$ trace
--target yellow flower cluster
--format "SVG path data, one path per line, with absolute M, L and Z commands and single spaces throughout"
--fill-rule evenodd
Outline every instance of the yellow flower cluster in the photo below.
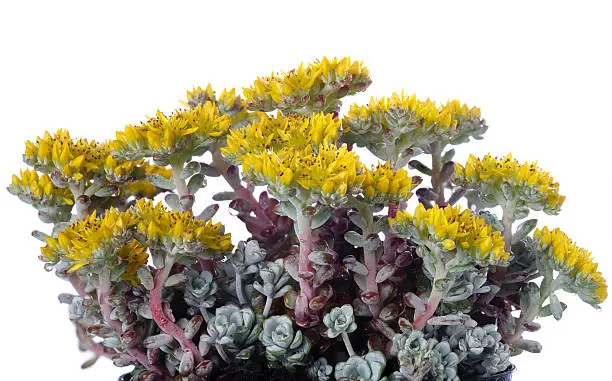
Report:
M 372 203 L 382 203 L 386 204 L 391 203 L 397 204 L 408 199 L 412 196 L 411 190 L 418 185 L 418 182 L 413 182 L 413 180 L 404 169 L 395 170 L 391 168 L 388 162 L 384 164 L 379 164 L 374 170 L 364 169 L 364 179 L 362 184 L 363 194 L 367 202 Z
M 509 259 L 509 253 L 504 251 L 504 242 L 499 231 L 493 231 L 491 225 L 487 224 L 484 219 L 472 215 L 468 209 L 462 211 L 460 207 L 448 206 L 444 208 L 434 207 L 427 210 L 420 203 L 412 215 L 404 211 L 398 211 L 396 218 L 389 221 L 392 230 L 398 234 L 407 234 L 419 242 L 429 242 L 440 245 L 449 252 L 458 250 L 471 256 L 477 264 L 484 265 L 506 263 Z
M 313 191 L 329 203 L 345 198 L 347 193 L 359 188 L 364 176 L 360 173 L 362 166 L 356 154 L 347 150 L 346 145 L 339 148 L 334 145 L 322 145 L 315 151 L 311 144 L 301 149 L 295 149 L 291 147 L 286 147 L 277 152 L 248 153 L 242 157 L 245 175 L 257 181 L 268 184 L 277 193 L 286 193 L 292 189 L 297 190 L 301 189 Z
M 390 97 L 371 98 L 368 105 L 352 105 L 347 116 L 343 120 L 343 128 L 347 141 L 367 148 L 381 159 L 395 163 L 401 159 L 402 152 L 408 149 L 420 148 L 427 152 L 429 144 L 435 141 L 441 142 L 443 146 L 447 144 L 456 144 L 468 141 L 470 136 L 478 137 L 485 132 L 486 128 L 480 118 L 480 110 L 475 107 L 470 107 L 455 100 L 439 106 L 434 101 L 418 99 L 415 94 L 408 96 L 403 91 L 399 94 L 395 93 Z
M 69 189 L 65 188 L 59 188 L 55 186 L 47 174 L 40 175 L 36 170 L 21 170 L 19 176 L 13 175 L 11 185 L 7 188 L 11 194 L 19 196 L 22 200 L 38 207 L 70 205 L 74 204 L 74 199 Z
M 203 255 L 211 255 L 228 252 L 232 250 L 231 235 L 223 233 L 221 223 L 214 224 L 210 221 L 199 220 L 189 213 L 182 213 L 166 210 L 161 203 L 153 205 L 153 201 L 142 199 L 124 213 L 112 208 L 108 209 L 102 218 L 97 218 L 95 211 L 85 220 L 76 222 L 58 234 L 57 238 L 47 237 L 46 246 L 41 248 L 42 256 L 49 261 L 56 262 L 63 258 L 70 262 L 72 266 L 68 272 L 73 272 L 84 266 L 124 266 L 122 278 L 137 283 L 136 271 L 140 266 L 147 263 L 148 257 L 147 249 L 150 245 L 167 249 L 179 248 L 179 252 Z
M 333 144 L 337 141 L 341 122 L 331 114 L 317 113 L 310 116 L 286 116 L 279 112 L 276 117 L 267 116 L 240 129 L 230 131 L 227 137 L 227 146 L 220 150 L 227 159 L 237 162 L 242 161 L 242 157 L 249 152 L 255 154 L 267 151 L 278 151 L 286 147 L 299 150 L 311 144 L 316 150 L 321 144 L 326 145 Z
M 54 135 L 46 131 L 42 138 L 38 137 L 35 142 L 27 141 L 24 160 L 27 164 L 42 172 L 57 175 L 62 182 L 87 181 L 100 176 L 111 182 L 121 182 L 126 181 L 133 177 L 134 173 L 144 163 L 119 160 L 114 160 L 110 155 L 110 145 L 106 142 L 102 143 L 83 139 L 72 139 L 67 131 L 59 129 Z
M 535 209 L 542 209 L 549 214 L 558 214 L 566 197 L 559 194 L 559 184 L 546 172 L 540 169 L 536 163 L 520 163 L 512 158 L 511 153 L 500 159 L 488 154 L 481 159 L 471 154 L 465 166 L 455 163 L 455 183 L 460 184 L 472 189 L 478 189 L 485 194 L 490 194 L 501 191 L 502 183 L 507 183 L 512 186 L 516 200 L 522 202 Z
M 209 83 L 204 90 L 200 87 L 194 88 L 190 91 L 187 91 L 187 101 L 180 101 L 185 105 L 195 109 L 199 105 L 204 105 L 208 102 L 214 103 L 222 115 L 229 115 L 231 119 L 231 124 L 234 128 L 246 124 L 251 116 L 248 112 L 246 107 L 246 103 L 240 96 L 236 96 L 236 92 L 234 88 L 229 90 L 224 89 L 217 99 L 216 94 Z
M 359 61 L 352 61 L 349 57 L 329 59 L 325 57 L 319 62 L 311 63 L 307 65 L 301 64 L 298 68 L 279 75 L 273 73 L 268 77 L 257 78 L 252 86 L 243 90 L 249 109 L 263 111 L 271 111 L 275 109 L 297 111 L 301 108 L 309 106 L 311 110 L 320 111 L 334 111 L 340 97 L 365 90 L 371 82 L 368 69 Z
M 555 266 L 555 270 L 563 273 L 575 280 L 576 284 L 579 288 L 578 293 L 582 299 L 592 304 L 601 304 L 607 297 L 607 284 L 600 271 L 598 271 L 598 264 L 593 261 L 590 251 L 580 247 L 575 243 L 564 233 L 557 228 L 551 230 L 546 227 L 534 231 L 534 239 L 544 256 L 552 261 Z
M 113 156 L 130 160 L 136 160 L 146 157 L 152 157 L 162 162 L 168 162 L 174 159 L 189 160 L 193 154 L 201 154 L 206 147 L 225 134 L 230 127 L 230 116 L 221 114 L 213 102 L 208 102 L 203 105 L 199 104 L 194 108 L 183 110 L 179 110 L 169 116 L 164 115 L 161 111 L 157 112 L 156 116 L 138 126 L 128 125 L 125 130 L 116 134 L 116 140 L 112 142 Z

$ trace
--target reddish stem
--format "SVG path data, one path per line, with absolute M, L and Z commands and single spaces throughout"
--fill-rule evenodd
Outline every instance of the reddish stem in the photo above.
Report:
M 172 336 L 176 339 L 184 350 L 189 350 L 193 354 L 196 365 L 203 360 L 199 350 L 192 340 L 185 337 L 184 331 L 171 320 L 164 312 L 162 298 L 162 292 L 164 284 L 167 279 L 173 263 L 166 258 L 167 262 L 165 267 L 157 271 L 154 280 L 154 286 L 150 293 L 150 305 L 152 317 L 163 332 Z
M 121 336 L 122 331 L 122 325 L 120 321 L 111 319 L 110 314 L 111 316 L 112 307 L 109 303 L 110 291 L 110 282 L 108 270 L 104 270 L 100 277 L 99 302 L 101 311 L 105 321 L 117 335 Z M 162 369 L 155 365 L 150 363 L 146 354 L 140 347 L 127 347 L 126 352 L 148 369 L 160 375 L 165 375 L 165 373 Z
M 84 289 L 83 283 L 78 277 L 76 273 L 77 272 L 73 272 L 69 274 L 68 279 L 72 285 L 73 287 L 81 298 L 85 298 L 87 294 Z
M 413 323 L 413 327 L 417 330 L 422 330 L 425 326 L 430 318 L 433 317 L 437 309 L 442 298 L 442 293 L 434 288 L 431 293 L 429 297 L 427 302 L 425 311 L 419 316 L 417 318 Z

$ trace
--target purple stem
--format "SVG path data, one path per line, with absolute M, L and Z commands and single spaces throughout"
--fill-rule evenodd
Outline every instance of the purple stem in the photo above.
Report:
M 193 354 L 196 365 L 203 360 L 199 350 L 192 340 L 185 337 L 184 331 L 169 318 L 164 311 L 162 299 L 162 292 L 164 284 L 168 277 L 173 265 L 173 258 L 172 260 L 169 254 L 166 258 L 166 264 L 162 269 L 158 269 L 154 279 L 154 286 L 150 293 L 150 307 L 153 318 L 163 332 L 174 337 L 184 350 L 189 350 Z

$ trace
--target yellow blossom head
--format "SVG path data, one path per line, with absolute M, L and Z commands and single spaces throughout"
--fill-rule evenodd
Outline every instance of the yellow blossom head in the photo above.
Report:
M 607 284 L 602 274 L 598 269 L 598 264 L 592 260 L 591 252 L 578 246 L 564 233 L 557 228 L 551 230 L 547 227 L 534 230 L 534 240 L 535 246 L 542 259 L 547 260 L 553 267 L 557 271 L 566 276 L 569 281 L 565 285 L 564 290 L 576 293 L 581 299 L 590 304 L 596 306 L 603 302 L 607 297 Z
M 98 217 L 94 211 L 85 221 L 77 221 L 58 234 L 56 238 L 46 237 L 46 246 L 41 248 L 42 258 L 49 262 L 67 261 L 71 266 L 69 273 L 89 265 L 91 272 L 109 267 L 120 274 L 122 278 L 137 283 L 136 270 L 148 262 L 148 248 L 153 247 L 157 251 L 173 251 L 177 255 L 196 256 L 211 256 L 229 253 L 232 248 L 230 234 L 224 234 L 222 225 L 198 219 L 191 214 L 166 210 L 161 203 L 156 205 L 150 200 L 141 199 L 136 202 L 134 206 L 124 212 L 111 208 L 107 210 L 103 217 Z
M 458 253 L 471 257 L 476 264 L 485 266 L 491 264 L 495 265 L 506 264 L 509 259 L 509 253 L 504 251 L 504 242 L 499 231 L 493 231 L 492 227 L 486 223 L 484 219 L 474 215 L 467 209 L 462 210 L 458 207 L 448 206 L 444 208 L 434 207 L 426 210 L 420 203 L 412 215 L 404 211 L 398 211 L 396 218 L 392 218 L 389 222 L 392 230 L 399 235 L 408 237 L 420 244 L 425 246 L 432 245 L 444 250 L 442 257 L 445 262 L 450 260 Z M 420 250 L 420 255 L 425 256 L 431 254 L 431 248 Z
M 431 143 L 438 140 L 442 145 L 463 143 L 471 137 L 478 138 L 486 131 L 486 127 L 480 117 L 480 110 L 476 107 L 471 108 L 455 100 L 439 106 L 429 99 L 421 100 L 414 95 L 406 95 L 403 91 L 399 94 L 395 93 L 390 97 L 376 98 L 372 97 L 367 105 L 352 105 L 347 116 L 343 120 L 343 129 L 345 133 L 345 140 L 367 148 L 378 157 L 383 160 L 392 162 L 397 168 L 405 165 L 404 161 L 409 159 L 410 150 L 419 149 L 427 152 Z
M 407 172 L 403 169 L 394 170 L 388 163 L 380 164 L 374 169 L 365 169 L 363 172 L 363 179 L 362 186 L 364 199 L 369 203 L 398 204 L 409 199 L 412 195 L 411 190 L 420 183 L 420 178 L 416 177 L 410 177 Z
M 329 59 L 325 57 L 320 61 L 314 62 L 307 65 L 302 63 L 298 68 L 281 74 L 272 74 L 268 77 L 259 77 L 251 87 L 243 89 L 249 110 L 270 111 L 277 109 L 288 112 L 293 112 L 304 114 L 320 111 L 328 112 L 337 110 L 340 104 L 340 98 L 366 89 L 371 82 L 368 71 L 361 62 L 353 61 L 348 57 Z
M 284 148 L 301 149 L 307 146 L 311 146 L 316 150 L 321 145 L 335 144 L 339 136 L 340 121 L 331 114 L 318 113 L 308 116 L 300 116 L 296 115 L 286 116 L 279 112 L 276 117 L 266 116 L 259 120 L 239 129 L 230 131 L 227 137 L 227 146 L 220 150 L 228 160 L 241 163 L 243 155 L 249 153 L 257 154 L 265 151 L 278 151 Z
M 36 170 L 22 170 L 19 176 L 13 175 L 11 184 L 9 185 L 8 190 L 11 194 L 18 196 L 23 201 L 32 205 L 38 209 L 44 208 L 70 206 L 74 204 L 74 199 L 69 189 L 65 188 L 60 188 L 55 185 L 47 174 L 40 175 Z
M 481 195 L 490 195 L 494 197 L 493 204 L 499 204 L 499 199 L 510 197 L 520 206 L 528 207 L 535 210 L 542 210 L 548 214 L 558 214 L 566 197 L 559 194 L 559 185 L 549 174 L 538 167 L 536 163 L 520 163 L 512 158 L 511 153 L 502 158 L 496 158 L 488 154 L 481 159 L 471 154 L 465 166 L 455 163 L 454 182 L 465 187 L 478 190 Z
M 312 201 L 310 198 L 332 205 L 344 203 L 347 197 L 347 193 L 354 193 L 358 191 L 363 178 L 361 171 L 362 166 L 356 154 L 347 150 L 347 146 L 322 145 L 316 150 L 310 145 L 300 150 L 288 147 L 276 152 L 249 153 L 243 156 L 243 168 L 246 176 L 262 184 L 266 184 L 273 193 L 284 199 L 288 196 L 297 192 L 309 196 L 301 201 L 308 203 Z
M 218 108 L 212 102 L 208 102 L 203 105 L 198 105 L 194 108 L 185 110 L 179 110 L 169 116 L 164 115 L 160 110 L 155 116 L 137 126 L 128 125 L 125 130 L 116 134 L 116 140 L 111 143 L 114 157 L 130 160 L 138 160 L 144 157 L 151 157 L 158 162 L 165 164 L 174 161 L 187 161 L 194 155 L 202 155 L 210 145 L 225 135 L 230 127 L 230 117 L 226 115 L 221 115 Z

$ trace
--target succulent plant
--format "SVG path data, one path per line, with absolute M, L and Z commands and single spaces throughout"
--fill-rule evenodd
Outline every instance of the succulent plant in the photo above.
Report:
M 266 350 L 265 354 L 268 361 L 271 366 L 276 367 L 283 366 L 288 369 L 292 369 L 298 366 L 304 365 L 311 348 L 311 342 L 303 335 L 301 330 L 294 330 L 292 319 L 286 315 L 281 316 L 272 316 L 264 320 L 263 324 L 263 328 L 259 336 L 260 342 L 264 345 Z
M 363 381 L 382 381 L 387 379 L 382 377 L 383 372 L 386 364 L 386 359 L 383 353 L 378 351 L 372 351 L 363 356 L 351 356 L 347 361 L 336 364 L 334 375 L 338 381 L 350 381 L 354 380 Z
M 510 368 L 510 355 L 543 350 L 541 344 L 525 336 L 541 329 L 539 318 L 561 319 L 566 308 L 559 291 L 572 293 L 597 309 L 607 297 L 607 284 L 591 254 L 558 229 L 538 226 L 538 220 L 525 218 L 538 210 L 556 216 L 565 200 L 552 176 L 534 163 L 520 163 L 511 157 L 470 156 L 464 165 L 453 162 L 456 146 L 481 137 L 488 128 L 479 109 L 454 100 L 441 104 L 401 92 L 352 107 L 343 115 L 339 112 L 344 97 L 366 89 L 371 82 L 367 67 L 346 57 L 316 61 L 287 72 L 258 78 L 240 94 L 230 88 L 216 95 L 211 86 L 189 90 L 182 110 L 156 114 L 137 125 L 128 125 L 107 143 L 74 138 L 64 129 L 27 142 L 23 159 L 30 168 L 13 177 L 7 191 L 33 207 L 49 229 L 32 233 L 42 244 L 40 258 L 46 269 L 72 285 L 76 294 L 61 294 L 82 349 L 94 353 L 84 368 L 104 356 L 118 366 L 135 366 L 123 381 L 252 379 L 279 379 L 291 373 L 318 381 L 453 381 L 493 375 Z M 213 201 L 226 202 L 249 233 L 235 248 L 222 223 L 212 221 L 221 204 L 211 204 L 199 210 L 201 191 L 211 177 L 221 177 L 229 188 L 212 195 Z M 366 167 L 354 145 L 365 148 L 385 162 Z M 405 209 L 414 193 L 420 202 L 413 211 Z M 347 351 L 337 350 L 340 337 Z M 469 208 L 458 206 L 465 197 Z M 164 202 L 153 202 L 162 192 Z
M 306 372 L 309 378 L 314 381 L 328 381 L 332 378 L 333 366 L 329 365 L 325 357 L 320 357 L 311 363 L 307 368 Z
M 232 304 L 217 308 L 215 315 L 208 323 L 207 328 L 207 333 L 200 336 L 201 347 L 206 348 L 201 352 L 206 352 L 209 345 L 214 345 L 221 356 L 228 362 L 229 359 L 225 352 L 225 350 L 233 354 L 238 359 L 244 360 L 249 358 L 252 354 L 255 348 L 254 344 L 262 331 L 261 316 L 257 315 L 249 308 L 241 308 Z
M 253 284 L 253 288 L 266 297 L 266 302 L 263 313 L 264 316 L 268 316 L 274 299 L 284 296 L 288 291 L 292 289 L 292 286 L 287 284 L 291 278 L 284 268 L 283 259 L 278 259 L 273 262 L 265 261 L 258 264 L 259 273 L 258 273 L 263 283 L 256 281 Z
M 185 276 L 185 283 L 184 298 L 186 303 L 190 306 L 196 308 L 198 312 L 211 308 L 214 306 L 216 299 L 216 294 L 218 287 L 213 278 L 213 274 L 208 271 L 203 271 L 199 273 L 193 270 L 189 270 Z

